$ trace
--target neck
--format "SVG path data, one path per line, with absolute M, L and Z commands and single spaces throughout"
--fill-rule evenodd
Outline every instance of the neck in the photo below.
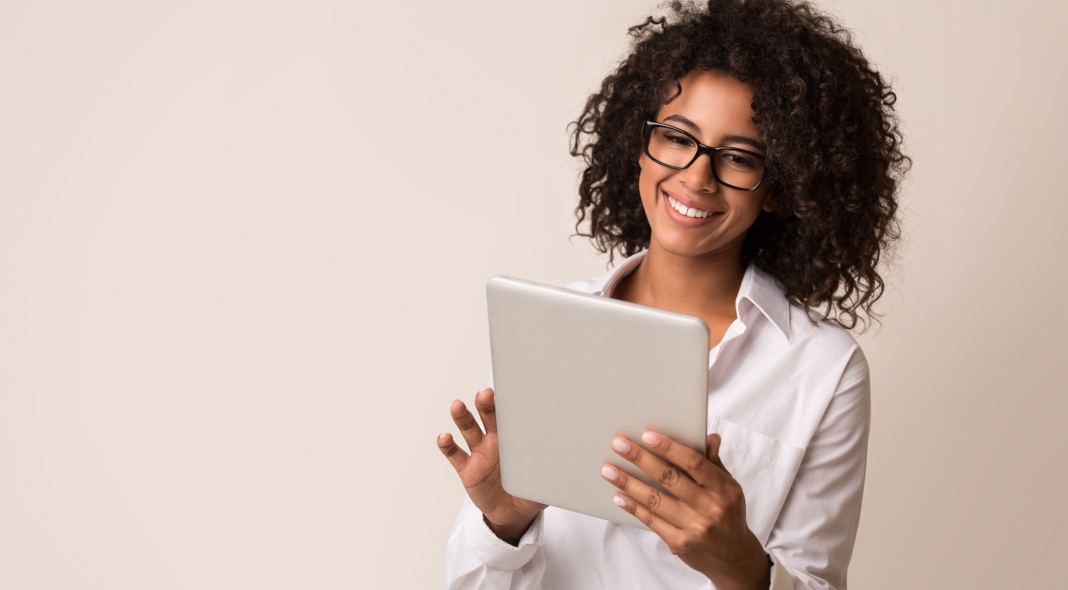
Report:
M 735 302 L 745 271 L 738 251 L 723 252 L 699 257 L 682 256 L 670 253 L 653 242 L 639 267 L 623 280 L 615 297 L 641 304 L 704 318 L 715 322 L 732 321 L 736 316 Z

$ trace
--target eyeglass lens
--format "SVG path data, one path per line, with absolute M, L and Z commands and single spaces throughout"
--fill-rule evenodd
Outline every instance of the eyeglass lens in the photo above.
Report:
M 715 176 L 719 182 L 744 190 L 749 190 L 759 185 L 764 175 L 764 162 L 742 151 L 730 149 L 723 149 L 716 152 L 714 160 Z M 648 155 L 661 164 L 677 168 L 685 168 L 692 163 L 698 150 L 697 142 L 690 136 L 675 130 L 663 127 L 653 127 L 648 140 L 647 149 Z

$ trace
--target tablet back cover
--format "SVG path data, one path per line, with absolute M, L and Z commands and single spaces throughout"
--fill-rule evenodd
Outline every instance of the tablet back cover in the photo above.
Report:
M 487 284 L 493 374 L 503 486 L 512 495 L 643 529 L 645 525 L 612 503 L 616 488 L 601 478 L 599 469 L 607 461 L 648 482 L 649 478 L 610 450 L 611 439 L 619 434 L 637 442 L 642 432 L 651 428 L 703 452 L 707 430 L 708 326 L 698 318 L 505 277 L 493 277 Z

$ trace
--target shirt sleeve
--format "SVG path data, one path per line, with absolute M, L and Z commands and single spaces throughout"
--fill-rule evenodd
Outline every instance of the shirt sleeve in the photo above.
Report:
M 866 359 L 858 346 L 854 351 L 839 381 L 835 392 L 809 444 L 802 462 L 766 547 L 773 559 L 771 590 L 796 589 L 846 589 L 846 574 L 858 529 L 865 474 L 870 417 L 870 379 Z
M 499 539 L 486 525 L 478 508 L 466 496 L 451 532 L 446 549 L 446 581 L 448 590 L 541 590 L 545 569 L 544 555 L 542 550 L 544 513 L 539 513 L 516 547 Z

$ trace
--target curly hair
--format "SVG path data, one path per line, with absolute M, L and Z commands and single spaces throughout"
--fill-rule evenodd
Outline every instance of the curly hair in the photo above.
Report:
M 832 323 L 851 329 L 876 317 L 871 307 L 883 295 L 884 281 L 878 272 L 880 257 L 900 238 L 896 193 L 901 179 L 912 163 L 903 152 L 894 93 L 841 26 L 802 0 L 709 0 L 705 8 L 672 3 L 668 17 L 650 18 L 630 29 L 632 52 L 589 98 L 580 118 L 572 124 L 571 153 L 584 161 L 576 210 L 578 235 L 589 237 L 601 253 L 630 255 L 649 246 L 651 229 L 641 203 L 638 185 L 643 121 L 655 119 L 658 109 L 681 93 L 680 79 L 693 70 L 722 72 L 752 86 L 754 121 L 766 147 L 767 176 L 778 202 L 774 212 L 762 212 L 747 234 L 741 256 L 778 279 L 790 300 L 808 310 L 817 309 Z

